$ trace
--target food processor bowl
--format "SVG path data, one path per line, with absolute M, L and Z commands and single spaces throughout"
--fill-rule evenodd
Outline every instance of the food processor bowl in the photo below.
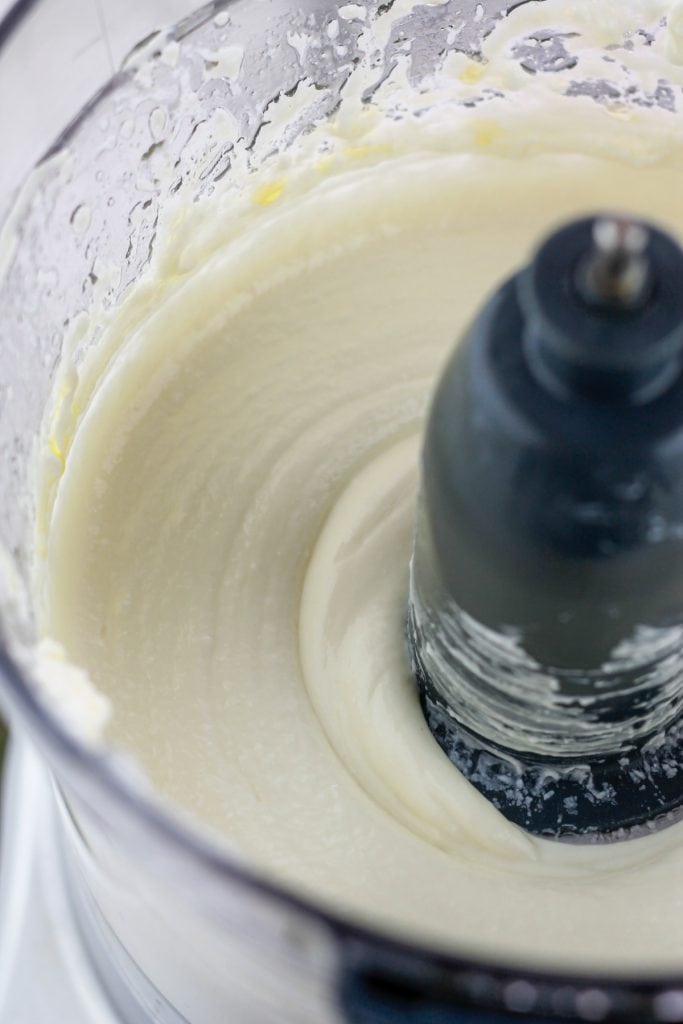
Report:
M 0 698 L 15 735 L 29 736 L 54 775 L 58 825 L 54 833 L 70 901 L 85 949 L 122 1022 L 176 1024 L 343 1022 L 347 1024 L 612 1020 L 640 1022 L 683 1020 L 683 979 L 569 975 L 475 958 L 466 948 L 452 956 L 364 926 L 277 886 L 162 804 L 132 761 L 121 752 L 88 744 L 74 732 L 40 686 L 32 654 L 37 636 L 32 595 L 32 548 L 37 510 L 33 482 L 37 444 L 65 345 L 76 368 L 98 343 L 97 332 L 79 330 L 83 313 L 114 308 L 150 263 L 163 207 L 180 192 L 187 202 L 205 203 L 217 187 L 239 191 L 249 174 L 291 147 L 317 123 L 335 113 L 344 94 L 365 74 L 363 102 L 389 116 L 379 97 L 380 87 L 399 72 L 432 103 L 441 70 L 454 54 L 476 68 L 484 41 L 498 21 L 521 4 L 462 0 L 427 5 L 377 0 L 340 6 L 327 0 L 236 0 L 211 3 L 193 12 L 179 0 L 153 4 L 62 3 L 16 3 L 0 25 L 0 122 L 5 144 L 0 208 L 7 210 L 0 246 Z M 581 40 L 545 22 L 542 3 L 534 3 L 539 28 L 508 44 L 519 79 L 571 71 L 574 94 L 613 105 L 646 104 L 674 117 L 682 97 L 661 80 L 645 95 L 613 56 L 621 48 L 645 47 L 661 25 L 639 25 L 624 39 L 606 37 L 604 77 L 581 77 Z M 79 59 L 63 62 L 60 33 L 82 33 Z M 493 98 L 484 86 L 466 101 L 473 110 Z M 367 47 L 366 29 L 375 25 L 374 46 Z

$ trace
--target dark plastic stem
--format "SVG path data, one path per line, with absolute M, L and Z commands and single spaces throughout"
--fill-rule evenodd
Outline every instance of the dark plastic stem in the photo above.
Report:
M 657 228 L 624 219 L 595 218 L 567 226 L 543 243 L 533 263 L 494 295 L 459 346 L 437 390 L 425 441 L 423 486 L 412 569 L 409 644 L 427 719 L 439 742 L 459 768 L 512 819 L 532 831 L 548 835 L 616 835 L 677 811 L 683 799 L 679 734 L 683 692 L 683 252 Z

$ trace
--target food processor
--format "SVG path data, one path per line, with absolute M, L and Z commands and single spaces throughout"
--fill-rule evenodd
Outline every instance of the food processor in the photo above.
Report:
M 12 733 L 4 768 L 0 873 L 0 1019 L 14 1022 L 68 1020 L 78 1024 L 216 1024 L 220 1021 L 454 1024 L 571 1021 L 683 1021 L 682 978 L 570 973 L 484 959 L 464 949 L 452 955 L 364 925 L 260 876 L 162 804 L 132 759 L 122 752 L 89 744 L 73 730 L 56 694 L 42 683 L 33 658 L 35 618 L 31 600 L 31 545 L 36 514 L 33 473 L 36 445 L 66 345 L 77 367 L 99 337 L 78 330 L 83 312 L 113 307 L 141 275 L 154 253 L 160 216 L 177 193 L 200 205 L 218 186 L 238 191 L 244 179 L 336 113 L 342 97 L 363 83 L 363 103 L 399 120 L 404 112 L 378 98 L 381 86 L 399 73 L 428 104 L 439 101 L 439 76 L 450 66 L 469 76 L 472 88 L 463 105 L 477 110 L 493 98 L 515 104 L 523 82 L 570 73 L 566 93 L 623 111 L 644 106 L 676 122 L 681 89 L 656 77 L 645 90 L 619 54 L 648 53 L 666 26 L 642 4 L 632 30 L 615 39 L 607 17 L 598 75 L 593 52 L 585 67 L 580 35 L 546 21 L 543 1 L 411 3 L 348 3 L 218 0 L 197 10 L 180 1 L 134 5 L 19 0 L 0 22 L 0 121 L 6 143 L 0 178 L 0 208 L 6 212 L 0 243 L 0 557 L 0 700 Z M 507 16 L 526 5 L 538 23 L 507 43 L 515 75 L 495 89 L 476 83 L 483 42 Z M 618 220 L 573 226 L 585 255 L 592 244 L 609 251 L 614 235 L 634 263 L 653 242 Z M 600 296 L 613 277 L 593 259 L 589 286 Z M 416 674 L 433 674 L 412 622 Z M 373 47 L 363 42 L 367 26 L 374 26 Z

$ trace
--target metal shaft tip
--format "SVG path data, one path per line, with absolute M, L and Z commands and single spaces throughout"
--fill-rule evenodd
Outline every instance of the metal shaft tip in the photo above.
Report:
M 593 248 L 579 270 L 578 286 L 584 300 L 594 306 L 625 311 L 642 306 L 648 298 L 651 280 L 651 272 L 647 252 L 651 233 L 645 225 L 625 217 L 615 217 L 597 219 L 593 228 Z

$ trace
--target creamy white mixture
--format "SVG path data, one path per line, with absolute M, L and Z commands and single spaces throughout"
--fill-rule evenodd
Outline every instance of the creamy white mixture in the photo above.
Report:
M 572 71 L 541 84 L 517 69 L 519 81 L 494 58 L 530 13 L 522 11 L 487 42 L 489 66 L 454 58 L 448 72 L 458 95 L 486 80 L 525 92 L 515 120 L 503 103 L 402 123 L 342 109 L 334 125 L 321 128 L 329 146 L 324 160 L 314 138 L 245 185 L 240 206 L 231 195 L 171 210 L 150 273 L 104 321 L 96 356 L 78 373 L 65 361 L 46 430 L 37 578 L 44 609 L 44 630 L 112 701 L 111 739 L 135 755 L 160 793 L 269 875 L 357 918 L 445 947 L 566 966 L 680 969 L 683 957 L 683 831 L 679 826 L 645 839 L 603 847 L 565 846 L 531 838 L 510 825 L 458 775 L 424 725 L 405 656 L 403 632 L 422 422 L 440 366 L 490 288 L 523 263 L 543 233 L 575 214 L 606 208 L 633 210 L 683 235 L 682 146 L 676 118 L 662 111 L 563 98 Z M 543 3 L 533 22 L 591 28 L 599 44 L 665 12 L 666 3 Z M 674 16 L 658 44 L 621 55 L 650 84 L 661 71 L 682 80 Z M 56 649 L 47 647 L 42 673 L 56 672 Z

